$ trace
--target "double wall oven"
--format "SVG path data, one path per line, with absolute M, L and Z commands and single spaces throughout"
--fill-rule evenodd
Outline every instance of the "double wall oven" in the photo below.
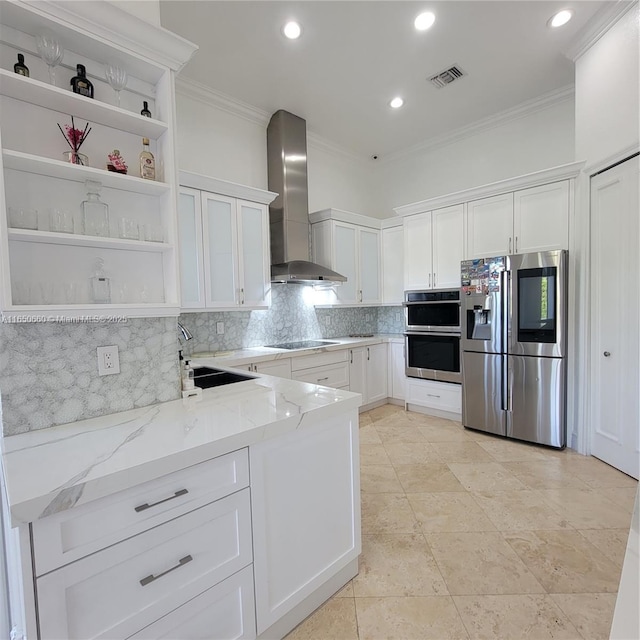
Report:
M 406 291 L 404 304 L 405 310 L 405 374 L 411 377 L 455 383 L 462 383 L 460 348 L 461 325 L 460 308 L 460 291 L 454 290 Z

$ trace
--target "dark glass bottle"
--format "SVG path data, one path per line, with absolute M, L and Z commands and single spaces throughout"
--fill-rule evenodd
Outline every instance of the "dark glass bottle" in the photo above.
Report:
M 153 116 L 148 108 L 148 103 L 147 101 L 143 101 L 143 108 L 140 113 L 143 116 L 150 118 Z
M 14 64 L 14 72 L 25 77 L 29 77 L 30 73 L 28 67 L 24 63 L 24 56 L 21 52 L 17 54 L 18 62 Z
M 80 64 L 77 64 L 77 75 L 70 80 L 71 87 L 73 92 L 90 98 L 94 98 L 94 90 L 93 85 L 86 76 L 86 71 L 84 65 Z

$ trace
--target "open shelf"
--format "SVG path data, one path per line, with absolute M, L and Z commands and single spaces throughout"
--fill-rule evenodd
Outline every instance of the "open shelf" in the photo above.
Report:
M 101 248 L 162 253 L 173 248 L 173 244 L 145 241 L 91 236 L 65 233 L 9 228 L 8 236 L 10 240 L 25 242 Z
M 91 180 L 100 182 L 102 186 L 146 195 L 159 196 L 170 190 L 170 185 L 163 182 L 149 180 L 71 163 L 26 153 L 4 149 L 3 154 L 3 164 L 5 169 L 13 169 L 42 175 L 50 177 L 80 182 Z
M 90 122 L 104 125 L 143 137 L 158 139 L 168 128 L 164 122 L 142 116 L 138 114 L 47 84 L 43 82 L 1 69 L 0 70 L 0 94 L 23 101 L 84 119 Z

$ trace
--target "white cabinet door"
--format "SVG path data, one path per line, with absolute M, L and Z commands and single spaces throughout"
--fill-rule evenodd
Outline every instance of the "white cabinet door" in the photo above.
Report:
M 458 288 L 460 284 L 460 263 L 463 259 L 464 233 L 464 205 L 461 204 L 432 211 L 433 276 L 433 288 Z
M 358 230 L 358 260 L 360 288 L 359 301 L 363 303 L 381 303 L 381 264 L 380 255 L 381 251 L 380 240 L 380 231 L 374 229 L 362 228 Z
M 467 203 L 467 257 L 470 259 L 474 258 L 506 255 L 513 252 L 513 193 L 508 193 Z
M 234 199 L 203 192 L 202 197 L 202 208 L 204 247 L 206 307 L 211 309 L 237 306 L 239 299 L 238 270 L 236 255 L 237 241 L 237 230 Z
M 349 390 L 355 393 L 359 393 L 363 396 L 362 403 L 366 405 L 366 353 L 364 347 L 354 348 L 349 350 Z
M 568 249 L 569 215 L 569 181 L 564 181 L 514 192 L 514 253 L 522 253 L 562 249 Z
M 591 321 L 591 374 L 590 379 L 591 453 L 609 464 L 638 479 L 640 457 L 639 412 L 638 393 L 640 384 L 638 363 L 640 359 L 640 312 L 636 271 L 633 267 L 640 251 L 638 214 L 639 206 L 639 161 L 637 157 L 592 177 L 591 182 Z
M 372 403 L 384 400 L 388 397 L 387 384 L 387 371 L 388 363 L 387 346 L 386 342 L 366 347 L 366 403 Z
M 385 229 L 382 230 L 382 244 L 383 302 L 387 304 L 401 304 L 403 301 L 404 287 L 404 261 L 403 257 L 404 253 L 404 233 L 402 225 Z
M 354 303 L 359 302 L 358 261 L 357 250 L 357 230 L 355 226 L 343 223 L 333 222 L 333 259 L 334 269 L 339 273 L 347 278 L 347 281 L 337 287 L 337 297 L 340 302 L 345 303 Z
M 179 226 L 180 260 L 181 308 L 201 308 L 205 307 L 204 266 L 202 243 L 202 220 L 200 191 L 181 187 L 179 195 Z
M 420 289 L 432 289 L 432 235 L 431 212 L 426 212 L 404 218 L 404 286 L 405 290 Z
M 254 564 L 257 628 L 258 634 L 262 633 L 358 556 L 361 550 L 360 529 L 360 498 L 358 452 L 358 411 L 354 409 L 348 412 L 296 430 L 281 437 L 264 441 L 250 447 L 250 463 L 252 487 L 252 508 L 254 539 Z
M 258 363 L 253 366 L 253 370 L 259 373 L 290 379 L 292 373 L 290 357 L 285 359 Z
M 405 367 L 404 344 L 393 342 L 389 344 L 390 349 L 391 387 L 389 394 L 393 399 L 405 400 Z
M 253 573 L 250 565 L 198 596 L 131 637 L 129 640 L 197 640 L 214 637 L 229 640 L 252 640 L 256 637 L 255 622 Z
M 270 302 L 270 260 L 268 234 L 268 211 L 266 205 L 262 205 L 244 201 L 237 201 L 238 238 L 238 254 L 240 294 L 239 301 L 241 306 L 256 308 L 262 307 L 267 308 Z

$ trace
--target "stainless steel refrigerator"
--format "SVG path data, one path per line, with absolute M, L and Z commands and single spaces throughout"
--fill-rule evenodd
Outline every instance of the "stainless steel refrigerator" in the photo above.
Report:
M 512 438 L 561 448 L 566 445 L 566 363 L 567 341 L 567 251 L 549 251 L 463 261 L 461 265 L 462 365 L 462 419 L 465 427 Z

